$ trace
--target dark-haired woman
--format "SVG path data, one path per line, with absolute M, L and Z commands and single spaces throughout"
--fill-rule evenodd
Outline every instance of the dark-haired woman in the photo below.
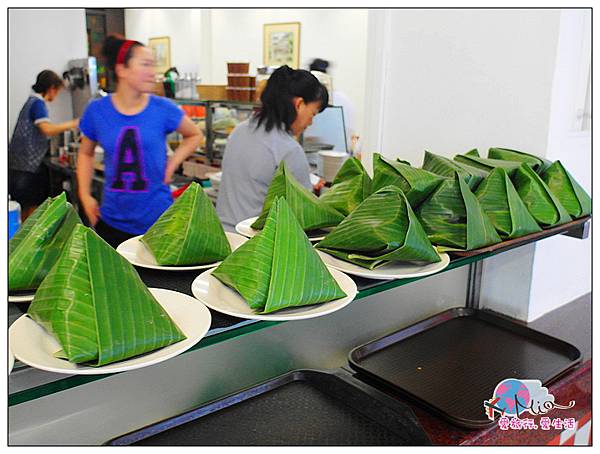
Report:
M 26 219 L 49 194 L 49 181 L 47 172 L 42 163 L 48 151 L 49 145 L 49 137 L 77 127 L 78 123 L 77 119 L 58 124 L 50 122 L 46 102 L 52 102 L 63 87 L 63 80 L 54 72 L 50 70 L 44 70 L 38 74 L 36 81 L 32 88 L 34 93 L 30 95 L 21 110 L 9 146 L 9 193 L 13 199 L 19 202 L 22 208 L 22 220 Z
M 105 240 L 114 247 L 134 236 L 143 234 L 172 203 L 169 184 L 176 169 L 201 143 L 202 133 L 175 103 L 167 99 L 152 95 L 155 83 L 153 51 L 137 41 L 123 40 L 110 36 L 105 41 L 102 52 L 108 67 L 116 73 L 117 87 L 113 94 L 94 101 L 86 108 L 79 125 L 83 136 L 78 158 L 77 171 L 80 202 L 90 223 Z M 104 150 L 105 181 L 101 208 L 91 194 L 90 189 L 93 172 L 95 144 L 100 144 Z M 174 130 L 182 134 L 183 140 L 172 156 L 167 160 L 166 136 Z
M 326 88 L 307 70 L 295 70 L 283 65 L 271 75 L 261 97 L 261 109 L 249 119 L 239 124 L 229 136 L 222 163 L 222 175 L 217 202 L 217 212 L 226 230 L 233 231 L 238 222 L 260 214 L 267 191 L 276 170 L 282 160 L 300 183 L 309 189 L 313 188 L 310 181 L 310 169 L 304 150 L 296 139 L 312 122 L 313 117 L 328 106 L 328 94 Z

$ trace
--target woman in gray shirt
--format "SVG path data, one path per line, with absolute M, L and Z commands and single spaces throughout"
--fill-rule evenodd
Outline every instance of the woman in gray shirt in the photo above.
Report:
M 267 191 L 276 170 L 282 160 L 300 183 L 311 190 L 309 165 L 304 151 L 296 139 L 312 122 L 313 117 L 328 106 L 328 91 L 310 72 L 303 70 L 295 70 L 283 65 L 272 74 L 261 96 L 262 108 L 249 119 L 239 124 L 229 136 L 222 163 L 222 175 L 217 202 L 217 211 L 226 231 L 234 231 L 235 225 L 241 221 L 260 214 Z

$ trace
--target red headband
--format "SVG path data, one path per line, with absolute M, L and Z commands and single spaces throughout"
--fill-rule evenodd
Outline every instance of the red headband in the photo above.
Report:
M 135 42 L 136 41 L 131 40 L 128 40 L 124 41 L 119 50 L 116 60 L 116 64 L 124 64 L 125 62 L 125 57 L 130 48 Z

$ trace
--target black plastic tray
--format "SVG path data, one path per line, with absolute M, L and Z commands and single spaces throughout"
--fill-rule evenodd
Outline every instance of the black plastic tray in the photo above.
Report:
M 341 369 L 332 373 L 310 370 L 298 370 L 280 376 L 246 390 L 231 395 L 172 418 L 159 422 L 109 441 L 108 445 L 185 445 L 190 446 L 219 445 L 430 445 L 429 440 L 411 409 L 374 388 L 352 378 L 351 374 Z
M 491 398 L 497 384 L 505 378 L 539 379 L 545 385 L 553 381 L 581 361 L 581 354 L 577 348 L 561 340 L 531 329 L 508 318 L 489 311 L 464 308 L 454 308 L 354 349 L 349 354 L 350 367 L 358 372 L 355 376 L 377 386 L 391 394 L 411 398 L 424 407 L 457 425 L 468 428 L 480 428 L 493 424 L 484 413 L 483 401 Z

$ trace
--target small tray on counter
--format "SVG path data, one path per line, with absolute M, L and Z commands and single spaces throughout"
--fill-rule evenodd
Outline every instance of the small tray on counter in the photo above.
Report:
M 113 445 L 185 445 L 190 446 L 235 445 L 239 446 L 260 445 L 428 445 L 430 442 L 411 409 L 374 388 L 352 378 L 351 374 L 341 369 L 330 373 L 313 370 L 296 370 L 204 405 L 200 407 L 111 440 L 106 444 Z
M 357 372 L 356 377 L 383 390 L 396 398 L 408 398 L 454 424 L 468 428 L 482 428 L 494 423 L 485 414 L 483 402 L 491 398 L 497 384 L 507 378 L 538 379 L 545 385 L 557 379 L 581 361 L 581 354 L 577 348 L 559 339 L 534 330 L 507 317 L 489 311 L 455 307 L 408 327 L 353 349 L 349 356 L 350 367 Z
M 521 237 L 500 242 L 496 244 L 467 251 L 446 251 L 453 257 L 470 257 L 481 254 L 495 252 L 499 252 L 510 249 L 558 234 L 567 232 L 578 229 L 582 229 L 582 233 L 581 238 L 587 238 L 587 232 L 584 226 L 591 218 L 591 216 L 585 216 L 570 222 L 545 229 L 543 231 L 525 235 Z

